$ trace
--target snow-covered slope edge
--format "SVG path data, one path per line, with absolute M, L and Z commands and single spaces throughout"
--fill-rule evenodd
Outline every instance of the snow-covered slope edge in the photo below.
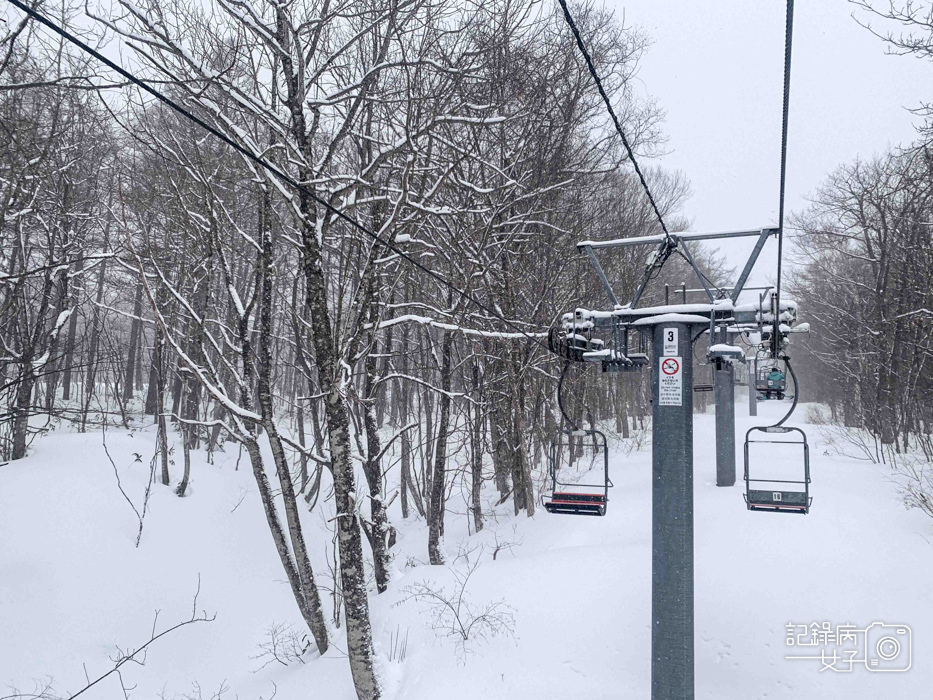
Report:
M 305 657 L 286 666 L 264 653 L 272 626 L 301 633 L 301 622 L 277 560 L 248 467 L 234 453 L 218 454 L 212 466 L 196 453 L 189 496 L 179 500 L 168 487 L 154 486 L 140 546 L 135 548 L 138 518 L 122 495 L 98 434 L 58 434 L 39 440 L 31 457 L 0 468 L 0 686 L 31 692 L 52 680 L 52 695 L 67 696 L 113 666 L 108 657 L 148 641 L 157 609 L 156 632 L 191 617 L 195 592 L 198 610 L 217 619 L 184 627 L 151 645 L 143 665 L 127 664 L 121 678 L 131 697 L 353 698 L 341 630 L 333 628 L 334 648 L 323 658 Z M 829 454 L 811 430 L 814 509 L 807 517 L 747 513 L 739 489 L 714 487 L 713 418 L 696 416 L 696 655 L 698 698 L 927 698 L 933 683 L 933 552 L 930 522 L 921 512 L 904 510 L 888 468 Z M 538 514 L 534 519 L 514 518 L 507 503 L 480 534 L 470 536 L 458 495 L 451 500 L 446 528 L 447 567 L 427 567 L 425 528 L 420 520 L 402 521 L 395 502 L 392 517 L 399 529 L 393 584 L 385 595 L 371 597 L 375 640 L 387 698 L 645 698 L 650 695 L 650 453 L 613 458 L 610 511 L 604 519 Z M 787 660 L 785 624 L 823 623 L 867 625 L 876 621 L 911 625 L 913 664 L 907 673 L 820 672 L 820 661 Z M 411 596 L 423 586 L 453 593 L 459 576 L 472 569 L 465 600 L 478 611 L 499 602 L 499 635 L 462 643 L 432 628 L 432 606 Z M 152 447 L 151 433 L 110 430 L 106 439 L 124 490 L 140 509 Z M 317 577 L 330 611 L 330 512 L 320 506 L 305 519 Z M 81 697 L 123 697 L 116 674 Z

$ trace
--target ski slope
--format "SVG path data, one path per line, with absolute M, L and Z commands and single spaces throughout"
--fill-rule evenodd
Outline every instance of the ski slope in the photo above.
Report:
M 272 624 L 302 626 L 275 553 L 245 456 L 236 470 L 237 453 L 219 454 L 212 466 L 194 454 L 190 496 L 179 500 L 167 487 L 154 487 L 139 549 L 134 546 L 139 522 L 119 490 L 99 434 L 57 434 L 38 440 L 31 457 L 0 468 L 0 697 L 53 684 L 54 695 L 65 697 L 108 669 L 116 647 L 135 647 L 148 640 L 158 608 L 157 631 L 191 617 L 193 596 L 200 585 L 196 607 L 217 619 L 187 626 L 152 644 L 144 664 L 123 667 L 123 682 L 133 698 L 353 698 L 341 630 L 332 629 L 334 645 L 325 656 L 285 665 L 259 656 Z M 813 508 L 809 516 L 747 512 L 741 496 L 741 439 L 737 440 L 739 482 L 732 489 L 715 487 L 714 416 L 698 414 L 695 421 L 696 678 L 697 698 L 747 700 L 761 698 L 929 698 L 933 681 L 933 520 L 903 507 L 890 468 L 834 454 L 810 428 Z M 408 700 L 498 698 L 646 698 L 650 697 L 651 457 L 650 450 L 612 457 L 609 512 L 604 518 L 551 515 L 540 509 L 534 518 L 511 516 L 511 503 L 500 507 L 479 535 L 468 536 L 465 508 L 458 492 L 450 499 L 445 544 L 449 567 L 426 566 L 426 528 L 421 520 L 402 521 L 396 501 L 391 517 L 399 529 L 391 590 L 371 599 L 374 635 L 386 697 Z M 865 627 L 876 621 L 911 626 L 913 667 L 903 673 L 821 671 L 819 660 L 787 660 L 786 625 L 827 622 Z M 453 590 L 455 575 L 479 560 L 465 591 L 474 607 L 502 600 L 514 620 L 513 633 L 459 644 L 430 629 L 430 609 L 424 601 L 408 599 L 413 585 Z M 152 449 L 152 432 L 146 427 L 134 433 L 108 430 L 107 444 L 128 497 L 140 508 Z M 329 614 L 329 508 L 319 507 L 306 518 L 306 536 Z M 763 404 L 759 420 L 738 416 L 738 433 L 785 411 L 787 404 Z M 123 698 L 118 677 L 112 676 L 81 697 Z M 777 468 L 790 468 L 778 450 L 764 455 Z

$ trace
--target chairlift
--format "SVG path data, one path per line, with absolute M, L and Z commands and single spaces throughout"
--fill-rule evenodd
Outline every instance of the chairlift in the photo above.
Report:
M 603 340 L 592 337 L 592 325 L 582 323 L 578 325 L 574 323 L 574 317 L 573 313 L 567 313 L 562 321 L 562 328 L 552 327 L 548 334 L 548 346 L 550 350 L 564 359 L 583 363 L 585 354 L 602 351 L 603 347 Z
M 755 366 L 755 386 L 759 399 L 766 400 L 776 399 L 781 400 L 785 399 L 786 385 L 786 373 L 780 366 L 780 360 L 774 359 L 761 359 L 756 355 Z
M 551 513 L 599 516 L 605 515 L 608 501 L 608 488 L 612 485 L 609 476 L 609 463 L 606 435 L 599 430 L 568 430 L 564 429 L 551 445 L 550 460 L 551 494 L 545 497 L 544 508 Z M 602 479 L 597 483 L 590 483 L 561 481 L 562 462 L 570 456 L 572 450 L 579 450 L 582 457 L 589 456 L 594 467 L 601 459 Z
M 810 475 L 809 462 L 809 450 L 806 435 L 800 428 L 781 426 L 757 426 L 751 428 L 746 434 L 744 450 L 744 477 L 746 490 L 745 499 L 749 511 L 759 511 L 808 514 L 812 499 L 809 494 Z M 804 476 L 802 480 L 773 479 L 758 478 L 750 475 L 750 445 L 763 443 L 789 445 L 801 445 L 803 449 L 803 458 Z M 800 440 L 753 439 L 754 432 L 769 434 L 785 434 L 796 433 L 800 435 Z M 751 488 L 753 483 L 758 488 Z M 785 488 L 794 486 L 798 488 Z

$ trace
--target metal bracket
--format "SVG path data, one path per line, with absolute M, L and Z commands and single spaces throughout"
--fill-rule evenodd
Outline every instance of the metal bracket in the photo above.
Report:
M 620 306 L 619 302 L 605 274 L 593 251 L 591 246 L 582 246 L 590 261 L 596 270 L 603 287 L 614 306 Z
M 768 237 L 778 233 L 778 229 L 768 228 L 770 229 L 762 229 L 755 246 L 735 286 L 731 298 L 734 304 L 736 302 L 743 289 L 746 282 L 759 256 Z

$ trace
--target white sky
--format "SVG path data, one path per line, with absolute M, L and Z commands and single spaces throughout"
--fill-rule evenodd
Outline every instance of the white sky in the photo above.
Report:
M 643 61 L 639 77 L 646 94 L 656 97 L 667 115 L 664 126 L 669 154 L 658 160 L 665 168 L 682 170 L 691 181 L 694 194 L 683 212 L 693 219 L 692 230 L 725 230 L 776 224 L 778 200 L 785 3 L 780 0 L 604 0 L 628 24 L 642 27 L 654 41 Z M 853 7 L 845 0 L 797 0 L 795 10 L 787 175 L 787 212 L 805 208 L 807 197 L 838 165 L 913 141 L 918 120 L 905 109 L 933 96 L 933 64 L 910 57 L 886 55 L 886 44 L 852 20 Z M 759 283 L 773 279 L 777 245 L 770 241 L 752 279 Z M 742 266 L 751 248 L 750 238 L 720 246 L 733 265 Z

